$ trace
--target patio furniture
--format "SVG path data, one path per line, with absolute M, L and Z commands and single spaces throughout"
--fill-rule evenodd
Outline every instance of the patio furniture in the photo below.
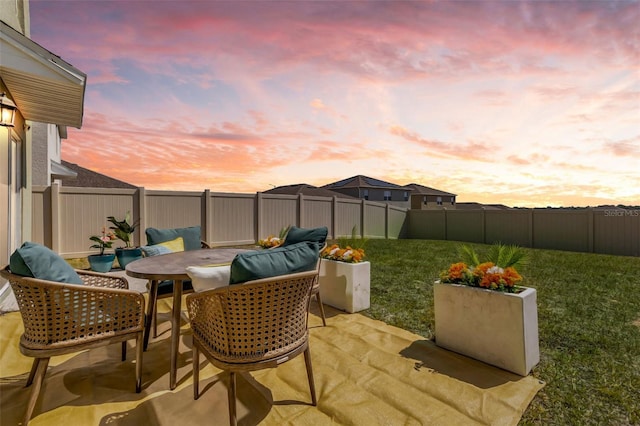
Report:
M 158 229 L 151 227 L 145 230 L 148 245 L 154 246 L 169 242 L 180 236 L 183 240 L 183 247 L 184 251 L 188 251 L 202 249 L 208 249 L 212 247 L 206 242 L 200 239 L 201 231 L 200 225 L 191 227 L 164 229 Z M 155 286 L 150 280 L 147 286 L 150 294 L 153 298 L 150 297 L 149 310 L 147 314 L 151 320 L 153 325 L 153 337 L 157 339 L 157 301 L 161 299 L 168 298 L 173 296 L 173 281 L 169 280 L 164 280 L 156 283 L 157 290 L 152 295 L 151 288 Z M 183 294 L 193 292 L 193 287 L 188 279 L 182 282 L 183 288 Z M 144 341 L 146 350 L 148 339 Z
M 306 228 L 299 228 L 295 226 L 290 226 L 282 246 L 286 246 L 297 243 L 301 241 L 315 241 L 320 245 L 319 254 L 327 247 L 326 239 L 328 234 L 328 227 Z M 315 296 L 318 305 L 324 327 L 326 325 L 326 319 L 320 292 L 319 280 L 316 280 L 312 289 L 312 296 Z M 320 260 L 317 265 L 318 273 L 320 272 Z
M 261 279 L 187 295 L 187 304 L 193 335 L 193 364 L 194 400 L 199 398 L 199 356 L 200 350 L 210 362 L 217 367 L 229 372 L 230 381 L 228 396 L 230 422 L 232 426 L 237 425 L 236 410 L 236 373 L 276 367 L 304 352 L 308 380 L 313 406 L 317 404 L 308 340 L 308 310 L 312 288 L 318 277 L 318 270 L 309 271 Z
M 140 393 L 141 387 L 144 319 L 144 296 L 137 291 L 129 290 L 126 279 L 94 272 L 76 271 L 84 284 L 62 283 L 16 275 L 7 267 L 0 271 L 0 275 L 9 281 L 18 303 L 24 326 L 24 333 L 21 337 L 19 347 L 22 355 L 35 358 L 26 383 L 27 387 L 33 385 L 23 423 L 28 424 L 38 399 L 45 376 L 50 357 L 76 352 L 107 345 L 117 342 L 122 342 L 122 360 L 126 360 L 126 340 L 136 339 L 136 392 Z
M 179 252 L 143 258 L 126 265 L 126 274 L 136 278 L 150 280 L 149 297 L 149 305 L 147 309 L 147 320 L 145 327 L 143 348 L 146 350 L 149 340 L 151 321 L 155 311 L 159 284 L 163 282 L 169 282 L 172 290 L 173 302 L 171 320 L 171 348 L 170 371 L 170 389 L 174 389 L 176 385 L 177 362 L 180 331 L 180 316 L 184 282 L 190 279 L 186 269 L 190 266 L 230 263 L 237 254 L 247 251 L 246 249 L 216 248 Z

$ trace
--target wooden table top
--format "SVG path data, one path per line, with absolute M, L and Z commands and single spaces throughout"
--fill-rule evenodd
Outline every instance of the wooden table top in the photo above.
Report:
M 216 264 L 227 264 L 231 262 L 237 254 L 248 251 L 247 249 L 229 248 L 216 248 L 214 249 L 204 249 L 179 252 L 149 257 L 143 258 L 132 262 L 126 265 L 126 274 L 132 277 L 153 280 L 190 280 L 185 269 L 189 266 L 208 266 Z

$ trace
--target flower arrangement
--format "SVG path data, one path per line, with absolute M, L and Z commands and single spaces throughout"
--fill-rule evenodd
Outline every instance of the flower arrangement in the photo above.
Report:
M 517 285 L 524 278 L 517 272 L 516 267 L 526 263 L 525 253 L 518 247 L 499 244 L 494 244 L 489 251 L 488 261 L 481 262 L 473 249 L 467 246 L 463 246 L 461 252 L 465 261 L 454 263 L 448 269 L 441 272 L 439 280 L 443 283 L 452 283 L 484 288 L 497 291 L 512 293 L 516 293 L 520 290 Z
M 90 248 L 96 248 L 100 249 L 100 256 L 104 256 L 104 250 L 107 248 L 112 248 L 113 241 L 117 238 L 112 232 L 107 232 L 105 227 L 103 227 L 101 236 L 90 236 L 90 240 L 96 243 L 92 245 L 91 244 Z
M 117 220 L 114 216 L 107 217 L 107 220 L 115 226 L 108 228 L 114 231 L 116 238 L 124 242 L 126 248 L 132 248 L 132 235 L 138 225 L 134 223 L 132 225 L 130 222 L 130 212 L 128 211 L 122 221 Z
M 278 237 L 271 235 L 265 239 L 261 239 L 258 241 L 258 245 L 263 248 L 272 248 L 280 246 L 285 240 L 285 238 L 289 230 L 290 226 L 288 226 L 281 229 Z
M 271 236 L 268 237 L 264 239 L 260 239 L 258 242 L 258 245 L 263 248 L 272 248 L 280 246 L 284 240 L 279 237 Z
M 349 263 L 357 263 L 362 262 L 365 256 L 364 249 L 360 248 L 355 249 L 350 246 L 346 246 L 346 248 L 341 248 L 339 244 L 334 244 L 327 247 L 321 252 L 321 257 L 327 259 Z

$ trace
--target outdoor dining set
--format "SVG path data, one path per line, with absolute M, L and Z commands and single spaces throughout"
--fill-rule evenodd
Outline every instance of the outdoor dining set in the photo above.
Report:
M 58 255 L 43 245 L 27 242 L 14 252 L 8 265 L 0 271 L 0 275 L 9 281 L 18 303 L 24 327 L 19 346 L 21 354 L 35 358 L 25 384 L 32 387 L 23 423 L 28 424 L 36 406 L 51 357 L 121 342 L 121 359 L 126 361 L 127 341 L 135 340 L 135 390 L 141 393 L 144 373 L 143 352 L 147 350 L 150 336 L 157 334 L 157 304 L 159 299 L 172 297 L 169 379 L 169 390 L 177 387 L 179 347 L 183 294 L 187 294 L 186 307 L 192 337 L 193 399 L 199 399 L 200 353 L 216 367 L 228 373 L 229 386 L 228 399 L 230 424 L 237 425 L 236 404 L 236 374 L 273 367 L 304 353 L 311 403 L 315 406 L 317 401 L 309 345 L 308 316 L 311 297 L 316 297 L 324 325 L 325 321 L 319 290 L 320 251 L 326 246 L 327 228 L 290 228 L 281 246 L 272 249 L 212 248 L 200 241 L 200 226 L 171 229 L 147 228 L 146 256 L 126 265 L 125 272 L 130 277 L 148 280 L 148 297 L 130 288 L 126 278 L 114 274 L 77 270 Z

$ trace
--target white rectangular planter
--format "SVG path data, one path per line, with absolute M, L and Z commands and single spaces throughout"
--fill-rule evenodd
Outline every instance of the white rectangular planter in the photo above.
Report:
M 321 259 L 319 280 L 322 302 L 339 309 L 351 313 L 357 312 L 366 309 L 370 307 L 370 262 L 350 263 L 341 262 L 325 259 Z
M 435 334 L 437 345 L 523 376 L 527 375 L 540 360 L 538 332 L 536 289 L 528 288 L 519 293 L 506 293 L 454 284 L 442 284 L 437 281 L 434 285 Z

